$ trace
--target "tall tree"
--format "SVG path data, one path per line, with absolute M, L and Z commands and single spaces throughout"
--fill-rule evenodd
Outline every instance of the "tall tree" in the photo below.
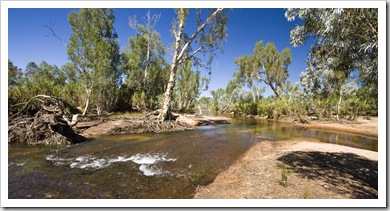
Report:
M 12 61 L 8 59 L 8 85 L 9 87 L 13 87 L 18 85 L 20 78 L 21 80 L 22 74 L 23 74 L 21 69 L 16 66 L 13 65 Z
M 135 30 L 138 36 L 142 37 L 144 41 L 144 45 L 145 53 L 143 64 L 143 69 L 144 73 L 143 82 L 144 89 L 146 89 L 148 82 L 149 67 L 152 59 L 155 55 L 159 56 L 164 53 L 164 49 L 162 43 L 159 38 L 159 33 L 154 29 L 161 16 L 160 14 L 151 15 L 150 11 L 147 11 L 145 19 L 145 23 L 144 25 L 137 23 L 136 17 L 130 18 L 129 24 L 131 28 Z
M 178 106 L 176 108 L 180 110 L 187 111 L 192 107 L 195 106 L 195 102 L 201 93 L 203 91 L 206 89 L 208 82 L 208 78 L 206 77 L 201 78 L 200 71 L 192 71 L 192 61 L 187 61 L 179 66 L 177 75 L 178 75 L 174 94 L 175 98 L 175 102 Z
M 319 82 L 320 88 L 326 96 L 326 101 L 330 102 L 334 99 L 337 109 L 336 117 L 338 120 L 343 100 L 344 98 L 354 96 L 347 93 L 346 87 L 350 87 L 351 81 L 351 76 L 357 76 L 361 89 L 368 91 L 363 91 L 364 95 L 360 99 L 365 102 L 369 97 L 369 101 L 373 103 L 373 107 L 377 107 L 378 87 L 378 10 L 373 8 L 322 9 L 288 9 L 285 14 L 286 18 L 290 21 L 294 21 L 297 17 L 304 21 L 291 30 L 290 35 L 290 43 L 294 46 L 299 46 L 306 42 L 308 38 L 312 37 L 314 42 L 309 54 L 308 64 L 309 72 L 324 76 Z M 332 112 L 330 108 L 331 106 L 327 106 L 328 116 Z
M 114 21 L 113 9 L 81 9 L 78 11 L 74 11 L 69 14 L 68 19 L 69 22 L 73 31 L 70 39 L 70 43 L 67 47 L 67 50 L 70 60 L 75 64 L 80 76 L 79 81 L 83 86 L 85 91 L 85 105 L 83 115 L 87 112 L 92 94 L 97 94 L 94 92 L 100 92 L 97 97 L 101 99 L 103 97 L 112 95 L 112 93 L 105 92 L 108 87 L 116 85 L 120 74 L 119 69 L 120 54 L 119 53 L 119 47 L 117 39 L 117 35 L 113 27 Z
M 259 40 L 256 44 L 252 55 L 245 55 L 240 57 L 235 60 L 235 62 L 238 67 L 239 71 L 237 74 L 237 76 L 245 79 L 247 83 L 251 86 L 253 85 L 254 81 L 262 82 L 269 86 L 277 97 L 280 98 L 282 97 L 280 88 L 283 86 L 287 79 L 288 75 L 287 69 L 292 60 L 290 50 L 289 48 L 285 48 L 280 54 L 273 43 L 267 43 L 265 49 L 263 46 L 263 42 Z
M 167 120 L 169 117 L 172 101 L 176 78 L 177 67 L 182 63 L 189 60 L 193 60 L 195 65 L 200 65 L 199 60 L 195 56 L 202 51 L 204 54 L 208 53 L 209 59 L 206 64 L 206 68 L 210 69 L 212 60 L 215 54 L 214 51 L 223 49 L 221 48 L 227 34 L 227 19 L 228 21 L 227 10 L 220 8 L 214 9 L 210 9 L 206 20 L 202 21 L 200 10 L 197 10 L 197 16 L 196 23 L 198 27 L 194 33 L 190 36 L 187 36 L 184 30 L 189 12 L 189 9 L 181 8 L 176 9 L 177 17 L 173 25 L 172 31 L 175 38 L 173 55 L 170 70 L 170 74 L 168 84 L 165 92 L 164 101 L 159 117 L 160 121 Z M 194 51 L 191 47 L 195 41 L 196 46 Z
M 130 19 L 130 25 L 136 32 L 135 36 L 129 38 L 129 44 L 123 54 L 123 64 L 122 68 L 124 71 L 126 77 L 125 82 L 127 87 L 133 91 L 135 95 L 140 95 L 144 93 L 148 99 L 144 99 L 148 101 L 157 101 L 157 97 L 164 92 L 167 76 L 165 68 L 167 65 L 164 58 L 165 52 L 164 46 L 160 38 L 160 34 L 154 29 L 161 15 L 152 15 L 148 12 L 145 18 L 145 24 L 139 24 L 134 17 Z
M 290 31 L 290 43 L 294 46 L 299 46 L 305 43 L 309 37 L 313 37 L 314 39 L 310 54 L 327 58 L 333 58 L 338 60 L 334 70 L 342 73 L 347 77 L 351 71 L 359 70 L 359 80 L 363 86 L 371 86 L 377 94 L 378 68 L 378 10 L 374 8 L 352 8 L 342 9 L 320 8 L 315 9 L 311 8 L 301 9 L 292 8 L 287 10 L 285 14 L 288 21 L 294 21 L 296 17 L 300 18 L 304 22 L 297 26 Z
M 212 96 L 212 106 L 215 111 L 219 111 L 220 110 L 225 111 L 226 109 L 227 104 L 226 102 L 228 101 L 225 94 L 225 90 L 222 88 L 220 88 L 216 90 L 211 90 L 210 92 Z
M 51 65 L 44 61 L 43 61 L 37 65 L 36 66 L 35 62 L 29 62 L 26 68 L 25 75 L 26 79 L 31 82 L 35 82 L 39 80 L 44 80 L 52 82 L 55 84 L 60 85 L 64 85 L 65 83 L 65 76 L 63 72 L 55 65 Z
M 201 111 L 204 110 L 205 110 L 209 111 L 211 107 L 212 101 L 213 100 L 209 97 L 204 97 L 204 96 L 200 98 L 197 102 L 198 106 L 199 106 Z

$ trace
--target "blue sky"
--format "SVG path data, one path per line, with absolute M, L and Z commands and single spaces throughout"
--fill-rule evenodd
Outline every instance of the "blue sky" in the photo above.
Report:
M 209 90 L 215 90 L 219 88 L 225 88 L 228 81 L 232 78 L 233 72 L 237 70 L 234 63 L 234 59 L 245 54 L 251 54 L 256 42 L 263 40 L 264 44 L 267 42 L 274 42 L 279 52 L 287 47 L 291 49 L 293 59 L 288 69 L 292 83 L 298 82 L 300 73 L 306 69 L 305 60 L 311 44 L 308 44 L 295 48 L 289 44 L 289 32 L 298 22 L 288 22 L 284 16 L 285 10 L 283 9 L 254 8 L 246 9 L 237 8 L 232 10 L 229 15 L 228 30 L 228 35 L 223 54 L 219 53 L 213 62 L 211 79 L 208 91 L 201 94 L 204 96 L 210 96 Z M 72 31 L 67 19 L 69 12 L 76 9 L 51 8 L 47 9 L 9 9 L 8 19 L 8 57 L 15 65 L 24 70 L 28 62 L 33 61 L 38 64 L 43 61 L 59 67 L 69 61 L 66 52 L 66 48 L 63 43 L 51 36 L 49 30 L 44 26 L 52 24 L 54 29 L 58 35 L 68 42 Z M 128 38 L 136 33 L 129 27 L 128 23 L 129 17 L 136 16 L 139 23 L 143 23 L 142 19 L 149 9 L 122 9 L 114 9 L 115 18 L 116 18 L 114 26 L 118 34 L 121 50 L 125 49 L 128 43 Z M 162 42 L 167 46 L 172 43 L 173 38 L 170 32 L 172 21 L 175 17 L 175 12 L 171 9 L 150 9 L 152 14 L 161 14 L 161 19 L 157 24 L 156 29 L 161 35 Z M 194 25 L 194 20 L 190 16 L 185 31 L 190 34 L 195 30 Z M 265 95 L 269 95 L 273 93 L 268 87 Z M 194 15 L 195 11 L 191 10 L 190 15 Z

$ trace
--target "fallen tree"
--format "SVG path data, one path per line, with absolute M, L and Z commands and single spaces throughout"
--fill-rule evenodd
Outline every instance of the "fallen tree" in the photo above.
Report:
M 81 142 L 86 140 L 86 138 L 74 132 L 75 131 L 71 128 L 77 124 L 78 110 L 62 99 L 45 95 L 36 95 L 27 102 L 19 104 L 19 106 L 25 104 L 20 110 L 8 118 L 8 143 L 23 143 L 32 145 L 37 144 L 48 144 L 67 145 Z M 31 109 L 31 104 L 35 104 L 38 109 Z

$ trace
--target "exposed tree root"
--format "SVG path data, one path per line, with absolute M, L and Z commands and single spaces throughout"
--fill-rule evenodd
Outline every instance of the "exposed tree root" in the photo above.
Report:
M 152 112 L 148 113 L 141 117 L 132 118 L 128 118 L 124 119 L 128 122 L 128 125 L 121 127 L 115 127 L 108 132 L 109 135 L 116 134 L 141 133 L 159 133 L 179 131 L 190 130 L 194 128 L 185 123 L 180 121 L 176 121 L 178 115 L 169 114 L 169 120 L 164 121 L 160 121 L 160 109 Z
M 8 123 L 8 142 L 11 143 L 40 144 L 48 144 L 65 145 L 80 142 L 86 140 L 83 136 L 76 134 L 71 127 L 77 124 L 77 109 L 71 106 L 65 101 L 59 98 L 43 95 L 37 95 L 28 101 L 21 110 L 10 117 Z M 28 106 L 33 100 L 37 100 L 41 102 L 39 110 L 34 114 L 28 111 Z M 76 113 L 76 115 L 72 114 Z

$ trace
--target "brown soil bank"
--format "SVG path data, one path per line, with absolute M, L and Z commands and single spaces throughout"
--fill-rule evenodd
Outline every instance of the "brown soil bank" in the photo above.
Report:
M 315 121 L 311 122 L 311 124 L 303 124 L 302 126 L 309 128 L 330 130 L 344 132 L 357 134 L 370 136 L 373 137 L 378 137 L 378 118 L 376 117 L 372 117 L 369 119 L 363 119 L 362 117 L 358 117 L 356 121 L 348 123 L 331 122 Z
M 230 118 L 226 117 L 212 117 L 208 116 L 200 117 L 196 117 L 193 115 L 187 115 L 187 116 L 176 114 L 177 116 L 176 121 L 167 121 L 161 122 L 146 120 L 142 118 L 137 117 L 133 118 L 111 119 L 107 119 L 88 122 L 79 123 L 76 129 L 80 131 L 82 136 L 89 137 L 94 137 L 102 135 L 122 134 L 141 133 L 149 133 L 170 132 L 187 130 L 191 130 L 196 128 L 197 126 L 201 126 L 211 124 L 229 124 Z
M 335 199 L 378 198 L 378 156 L 376 152 L 358 149 L 337 145 L 323 143 L 307 142 L 303 142 L 300 140 L 290 140 L 281 142 L 263 141 L 257 144 L 248 151 L 237 161 L 225 171 L 216 177 L 213 183 L 206 186 L 199 186 L 194 197 L 195 198 L 234 199 L 244 198 L 267 199 L 289 199 L 318 198 Z M 287 179 L 282 179 L 282 174 L 287 175 Z

